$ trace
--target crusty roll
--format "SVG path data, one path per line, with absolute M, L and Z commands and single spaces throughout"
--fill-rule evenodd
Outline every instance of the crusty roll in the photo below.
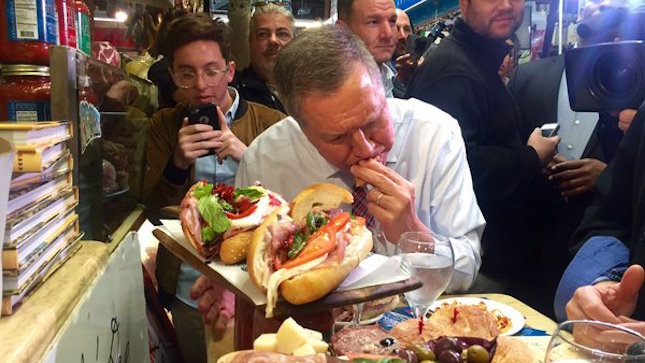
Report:
M 345 258 L 339 264 L 330 264 L 323 267 L 318 267 L 293 277 L 283 282 L 279 288 L 281 296 L 287 301 L 295 305 L 305 304 L 316 300 L 326 295 L 340 285 L 347 276 L 351 270 L 358 266 L 360 262 L 368 255 L 372 248 L 372 236 L 369 230 L 365 229 L 358 235 L 354 236 L 350 245 L 348 245 L 345 251 Z
M 252 230 L 258 226 L 278 207 L 287 205 L 286 201 L 279 195 L 258 185 L 239 188 L 219 183 L 214 185 L 203 181 L 199 181 L 192 185 L 181 203 L 179 217 L 185 237 L 200 255 L 209 260 L 218 254 L 223 264 L 233 264 L 244 261 L 253 235 Z
M 332 249 L 331 238 L 327 239 L 327 249 L 319 250 L 319 256 L 302 260 L 282 268 L 274 262 L 276 258 L 281 259 L 278 250 L 283 249 L 282 244 L 303 228 L 309 212 L 322 213 L 338 208 L 343 204 L 353 202 L 352 195 L 347 190 L 331 184 L 317 184 L 306 188 L 291 202 L 291 210 L 283 207 L 275 211 L 254 233 L 247 257 L 247 266 L 251 279 L 262 291 L 267 293 L 267 317 L 271 317 L 273 307 L 277 299 L 278 290 L 285 300 L 293 304 L 304 304 L 317 300 L 335 289 L 372 249 L 372 234 L 361 221 L 349 219 L 346 212 L 338 211 L 332 214 L 337 216 L 344 213 L 345 218 L 341 229 L 333 235 L 334 243 Z M 314 235 L 308 235 L 306 244 L 315 239 Z M 333 225 L 334 218 L 330 217 L 329 226 Z M 309 257 L 315 256 L 302 252 Z
M 274 211 L 258 228 L 253 231 L 252 239 L 247 254 L 247 268 L 252 282 L 264 292 L 266 292 L 267 288 L 266 284 L 271 273 L 269 265 L 266 260 L 267 248 L 267 242 L 270 241 L 271 236 L 267 228 L 283 218 L 290 218 L 286 215 L 289 211 L 289 206 L 284 206 Z
M 193 184 L 182 201 L 180 207 L 180 213 L 179 218 L 182 222 L 181 224 L 185 237 L 189 242 L 198 252 L 202 256 L 209 259 L 218 253 L 219 245 L 215 244 L 207 247 L 201 242 L 201 236 L 199 218 L 199 213 L 196 208 L 198 200 L 193 194 L 193 191 L 197 188 L 205 185 L 204 181 L 200 181 Z
M 220 251 L 219 255 L 221 260 L 224 264 L 234 264 L 242 261 L 246 259 L 249 246 L 251 242 L 253 234 L 253 231 L 244 231 L 222 241 L 220 247 Z
M 322 183 L 311 185 L 302 190 L 291 203 L 291 210 L 290 215 L 297 224 L 303 221 L 314 206 L 318 206 L 324 210 L 328 210 L 339 207 L 344 204 L 353 204 L 353 196 L 348 190 L 330 183 Z

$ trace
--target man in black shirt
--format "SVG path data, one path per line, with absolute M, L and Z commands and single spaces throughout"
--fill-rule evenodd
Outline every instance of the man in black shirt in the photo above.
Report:
M 250 48 L 250 63 L 248 67 L 237 73 L 231 85 L 236 88 L 242 97 L 246 100 L 256 102 L 285 113 L 287 113 L 275 90 L 271 85 L 273 77 L 273 67 L 278 51 L 294 38 L 295 30 L 295 20 L 293 16 L 288 10 L 274 4 L 269 3 L 262 6 L 257 6 L 250 22 L 249 44 Z
M 495 284 L 483 288 L 523 295 L 515 289 L 531 283 L 526 278 L 532 275 L 529 262 L 534 258 L 541 231 L 543 204 L 550 200 L 548 185 L 541 170 L 555 155 L 558 137 L 545 138 L 538 127 L 531 134 L 526 144 L 521 140 L 518 127 L 520 117 L 514 100 L 507 90 L 498 73 L 502 61 L 511 49 L 505 42 L 522 22 L 524 0 L 460 0 L 461 17 L 455 23 L 452 33 L 432 52 L 414 75 L 408 87 L 407 97 L 415 97 L 439 107 L 456 118 L 461 127 L 478 202 L 487 222 L 482 241 L 483 253 L 481 274 L 493 279 Z

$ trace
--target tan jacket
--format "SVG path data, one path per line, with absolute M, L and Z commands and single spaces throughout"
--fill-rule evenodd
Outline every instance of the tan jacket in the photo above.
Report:
M 148 133 L 146 156 L 146 168 L 144 178 L 143 197 L 148 217 L 153 220 L 158 219 L 160 207 L 178 205 L 189 188 L 194 178 L 194 168 L 191 167 L 190 174 L 185 183 L 180 185 L 173 183 L 164 176 L 164 171 L 178 144 L 178 133 L 186 113 L 187 105 L 181 104 L 172 109 L 163 109 L 154 114 Z M 233 121 L 230 126 L 231 131 L 246 145 L 250 144 L 252 140 L 270 126 L 286 117 L 283 113 L 258 104 L 240 99 L 239 105 Z M 160 245 L 157 257 L 156 275 L 160 290 L 174 296 L 178 273 L 181 261 L 172 255 L 167 249 Z

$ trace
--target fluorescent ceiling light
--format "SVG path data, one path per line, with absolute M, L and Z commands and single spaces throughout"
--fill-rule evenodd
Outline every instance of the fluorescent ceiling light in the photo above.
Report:
M 115 12 L 115 18 L 117 22 L 121 22 L 122 23 L 126 21 L 128 17 L 128 15 L 125 11 L 121 10 L 119 10 Z
M 95 16 L 94 19 L 94 21 L 101 22 L 109 22 L 122 23 L 126 20 L 119 20 L 115 18 L 107 17 L 103 17 Z

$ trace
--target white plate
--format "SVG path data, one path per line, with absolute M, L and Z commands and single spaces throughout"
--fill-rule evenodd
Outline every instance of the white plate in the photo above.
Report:
M 384 314 L 380 314 L 372 318 L 365 320 L 361 320 L 360 325 L 367 325 L 377 323 L 383 315 Z M 354 323 L 351 321 L 335 321 L 334 324 L 340 326 L 344 327 L 345 326 L 351 325 Z
M 519 311 L 507 305 L 493 300 L 474 297 L 458 297 L 456 298 L 448 298 L 437 300 L 430 306 L 430 310 L 433 311 L 445 303 L 449 304 L 455 301 L 460 304 L 473 305 L 477 305 L 481 302 L 485 303 L 489 311 L 497 310 L 510 319 L 511 325 L 509 329 L 506 332 L 499 334 L 503 336 L 510 336 L 515 334 L 523 328 L 525 323 L 525 318 Z

